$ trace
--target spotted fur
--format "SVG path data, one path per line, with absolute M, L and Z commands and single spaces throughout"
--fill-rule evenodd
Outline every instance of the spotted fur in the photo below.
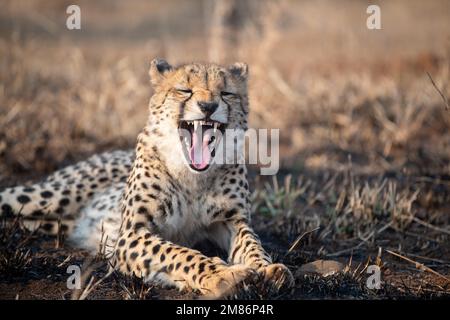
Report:
M 110 257 L 112 264 L 123 273 L 177 287 L 197 290 L 204 295 L 217 298 L 232 293 L 238 283 L 258 273 L 263 274 L 267 281 L 292 283 L 292 275 L 284 265 L 272 263 L 271 257 L 264 251 L 258 237 L 249 225 L 250 206 L 246 167 L 242 164 L 212 165 L 205 172 L 196 172 L 180 159 L 183 155 L 177 128 L 181 119 L 205 117 L 205 111 L 198 107 L 203 103 L 214 104 L 215 110 L 210 117 L 225 124 L 227 128 L 247 129 L 248 106 L 247 87 L 247 65 L 240 63 L 227 67 L 210 64 L 190 64 L 173 67 L 163 60 L 156 59 L 151 62 L 150 75 L 155 92 L 149 104 L 149 118 L 143 131 L 139 134 L 135 151 L 117 151 L 96 155 L 84 161 L 57 171 L 42 182 L 32 185 L 9 188 L 0 193 L 0 211 L 5 217 L 21 213 L 29 228 L 38 228 L 52 235 L 62 230 L 75 245 L 94 251 L 103 245 Z M 191 247 L 201 239 L 209 239 L 228 252 L 228 262 L 216 257 L 210 258 Z

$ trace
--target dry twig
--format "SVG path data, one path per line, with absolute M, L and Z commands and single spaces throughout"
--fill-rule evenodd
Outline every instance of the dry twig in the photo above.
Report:
M 443 100 L 445 105 L 445 110 L 447 110 L 447 112 L 450 108 L 447 97 L 446 97 L 438 87 L 431 76 L 429 72 L 426 72 L 433 86 L 439 94 Z
M 286 254 L 285 257 L 297 247 L 301 240 L 304 236 L 313 232 L 319 229 L 321 227 L 318 227 L 314 229 L 309 231 L 306 231 L 299 236 L 294 242 L 289 249 Z
M 420 270 L 429 272 L 449 282 L 450 284 L 450 279 L 434 270 L 428 267 L 423 264 L 413 260 L 409 258 L 392 251 L 388 250 L 385 250 L 390 254 L 396 256 L 411 263 L 415 264 L 415 267 Z

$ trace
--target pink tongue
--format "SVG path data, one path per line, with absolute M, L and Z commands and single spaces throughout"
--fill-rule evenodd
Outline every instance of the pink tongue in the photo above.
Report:
M 191 164 L 197 169 L 201 170 L 207 167 L 210 162 L 211 158 L 210 151 L 208 147 L 208 143 L 211 137 L 210 130 L 208 130 L 204 133 L 203 138 L 201 134 L 200 130 L 194 131 L 192 135 L 192 139 L 193 141 L 192 146 L 189 153 Z

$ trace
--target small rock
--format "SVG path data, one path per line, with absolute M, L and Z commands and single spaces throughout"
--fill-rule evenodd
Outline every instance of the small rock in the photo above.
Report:
M 338 273 L 344 270 L 345 266 L 341 263 L 337 261 L 331 260 L 318 260 L 302 265 L 297 271 L 300 275 L 305 274 L 318 274 L 325 277 Z

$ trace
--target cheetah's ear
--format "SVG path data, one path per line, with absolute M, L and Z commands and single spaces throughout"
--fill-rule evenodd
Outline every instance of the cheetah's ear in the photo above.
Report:
M 246 80 L 248 76 L 248 66 L 246 63 L 240 62 L 236 62 L 228 67 L 228 71 L 234 76 L 242 80 Z
M 151 83 L 156 86 L 157 85 L 159 85 L 164 78 L 167 73 L 173 70 L 172 66 L 166 61 L 163 59 L 156 58 L 151 61 L 151 63 L 149 73 L 151 79 Z

